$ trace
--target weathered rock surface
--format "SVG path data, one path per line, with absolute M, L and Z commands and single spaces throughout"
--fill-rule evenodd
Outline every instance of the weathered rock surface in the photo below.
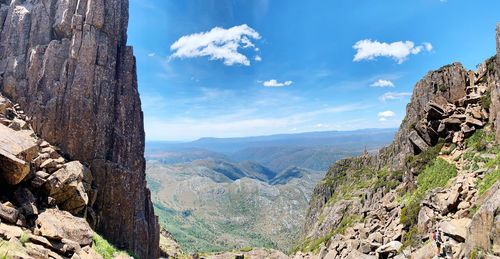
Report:
M 97 1 L 83 0 L 57 0 L 9 1 L 0 1 L 0 90 L 7 96 L 25 108 L 26 115 L 30 117 L 34 129 L 37 134 L 57 146 L 72 159 L 80 160 L 90 167 L 99 190 L 93 209 L 95 213 L 94 221 L 96 229 L 119 247 L 128 249 L 141 258 L 158 258 L 159 229 L 145 182 L 143 150 L 144 146 L 143 120 L 137 86 L 135 64 L 132 48 L 127 46 L 128 0 Z M 23 129 L 26 125 L 14 121 L 12 127 Z
M 433 230 L 440 226 L 453 258 L 468 258 L 474 249 L 481 251 L 488 257 L 500 256 L 500 206 L 498 197 L 500 186 L 498 182 L 484 194 L 480 194 L 481 180 L 499 171 L 499 165 L 493 166 L 499 158 L 490 134 L 496 131 L 496 142 L 499 143 L 500 95 L 500 23 L 497 27 L 497 57 L 488 59 L 474 71 L 467 71 L 458 62 L 430 72 L 415 86 L 411 100 L 407 107 L 407 114 L 392 144 L 373 156 L 362 156 L 338 161 L 327 173 L 325 179 L 318 184 L 311 199 L 306 223 L 305 239 L 302 248 L 309 249 L 323 238 L 328 237 L 315 252 L 297 253 L 293 258 L 347 258 L 354 253 L 359 258 L 374 256 L 378 258 L 431 258 L 436 255 L 437 247 L 430 239 Z M 442 187 L 417 193 L 419 175 L 436 156 L 453 166 L 457 173 Z M 418 205 L 397 198 L 408 199 L 404 193 L 418 195 Z M 470 147 L 465 140 L 481 129 L 474 141 L 481 142 Z M 423 156 L 415 156 L 429 149 Z
M 84 219 L 74 217 L 69 213 L 64 211 L 52 209 L 48 209 L 39 215 L 36 221 L 37 231 L 43 236 L 50 239 L 57 240 L 69 239 L 75 241 L 82 246 L 91 244 L 93 231 Z

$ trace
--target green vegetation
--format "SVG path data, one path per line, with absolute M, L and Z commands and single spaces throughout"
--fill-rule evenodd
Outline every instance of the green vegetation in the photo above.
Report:
M 253 248 L 251 247 L 244 247 L 239 250 L 242 252 L 249 252 L 253 250 Z
M 403 198 L 405 205 L 401 212 L 400 223 L 410 228 L 416 224 L 418 220 L 418 213 L 420 209 L 420 204 L 424 196 L 427 192 L 436 188 L 446 186 L 449 180 L 457 175 L 457 170 L 454 165 L 452 165 L 443 159 L 437 158 L 425 168 L 423 172 L 418 175 L 417 180 L 417 187 L 415 191 Z
M 445 155 L 449 155 L 456 149 L 457 145 L 454 143 L 450 144 L 450 145 L 446 147 L 446 149 L 442 151 L 442 154 Z
M 28 235 L 24 232 L 23 232 L 20 237 L 19 240 L 23 246 L 29 241 L 29 239 Z
M 480 197 L 482 195 L 488 190 L 499 180 L 500 180 L 500 154 L 497 154 L 496 158 L 494 159 L 489 160 L 486 164 L 487 168 L 492 170 L 491 172 L 487 173 L 483 179 L 478 181 L 477 185 Z
M 440 92 L 444 92 L 448 90 L 449 88 L 449 86 L 447 85 L 442 84 L 438 86 L 438 88 Z
M 109 242 L 99 235 L 95 233 L 92 238 L 93 238 L 93 243 L 92 248 L 105 259 L 111 259 L 118 255 L 122 254 L 126 254 L 126 253 L 119 250 L 110 244 Z
M 486 109 L 490 109 L 491 103 L 491 93 L 489 89 L 481 98 L 480 102 L 483 108 L 484 107 Z
M 471 207 L 470 207 L 468 211 L 469 211 L 469 215 L 471 216 L 475 215 L 479 208 L 479 206 L 475 205 Z
M 443 146 L 443 142 L 439 142 L 437 145 L 415 156 L 410 156 L 407 158 L 406 163 L 407 168 L 411 169 L 417 174 L 423 171 L 427 165 L 428 166 L 439 154 L 439 153 Z
M 294 248 L 291 253 L 295 253 L 299 251 L 308 252 L 312 252 L 317 255 L 322 244 L 326 243 L 332 237 L 338 234 L 345 234 L 346 229 L 354 225 L 355 223 L 362 222 L 363 218 L 357 215 L 350 215 L 348 216 L 344 216 L 336 229 L 333 230 L 328 234 L 324 236 L 317 239 L 310 240 L 307 239 L 299 245 Z
M 488 73 L 492 74 L 493 73 L 495 72 L 495 62 L 494 62 L 496 58 L 496 55 L 495 55 L 491 57 L 486 61 L 486 64 Z
M 186 217 L 182 212 L 167 208 L 158 203 L 154 203 L 155 210 L 155 214 L 159 216 L 161 225 L 169 230 L 183 250 L 189 253 L 193 253 L 208 252 L 206 253 L 234 250 L 239 250 L 238 246 L 225 243 L 217 238 L 223 233 L 232 236 L 245 237 L 248 241 L 249 245 L 253 247 L 260 247 L 277 249 L 277 245 L 267 237 L 247 230 L 249 226 L 242 222 L 244 226 L 231 222 L 222 222 L 214 221 L 209 224 L 193 215 Z M 230 201 L 234 203 L 233 211 L 227 213 L 234 215 L 241 212 L 250 213 L 253 210 L 243 203 L 236 200 Z M 301 233 L 297 231 L 293 238 L 297 237 Z
M 403 172 L 401 171 L 388 171 L 387 169 L 383 169 L 379 171 L 378 170 L 376 180 L 374 184 L 374 188 L 376 189 L 385 188 L 384 191 L 386 193 L 395 188 L 403 181 Z
M 400 249 L 400 251 L 401 251 L 408 247 L 417 247 L 420 243 L 421 245 L 422 240 L 419 235 L 419 234 L 418 230 L 416 226 L 414 226 L 410 228 L 408 232 L 407 232 L 403 235 L 402 240 L 403 245 Z
M 474 134 L 465 141 L 467 147 L 472 148 L 477 151 L 485 151 L 490 143 L 493 143 L 495 140 L 495 135 L 487 132 L 483 129 L 479 130 L 477 130 Z

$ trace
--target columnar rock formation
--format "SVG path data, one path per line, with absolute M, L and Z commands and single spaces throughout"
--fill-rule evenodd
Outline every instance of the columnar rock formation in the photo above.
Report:
M 120 248 L 127 249 L 142 258 L 158 258 L 159 229 L 145 181 L 143 152 L 144 146 L 143 118 L 137 86 L 135 62 L 132 48 L 127 46 L 128 0 L 0 0 L 0 90 L 7 96 L 23 106 L 37 134 L 60 148 L 69 158 L 82 161 L 90 167 L 99 191 L 93 208 L 95 213 L 89 213 L 88 217 L 98 231 Z

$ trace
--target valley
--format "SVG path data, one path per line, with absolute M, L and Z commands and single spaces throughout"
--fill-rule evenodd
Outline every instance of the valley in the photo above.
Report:
M 290 250 L 303 233 L 303 226 L 310 197 L 315 186 L 324 176 L 329 165 L 342 158 L 358 155 L 364 152 L 374 152 L 389 143 L 395 133 L 395 129 L 374 129 L 349 132 L 322 132 L 233 139 L 204 139 L 187 143 L 170 143 L 154 142 L 147 145 L 146 152 L 148 185 L 151 190 L 155 211 L 160 218 L 160 224 L 173 235 L 183 249 L 188 252 L 208 252 L 225 251 L 250 247 L 263 247 L 276 249 L 286 252 Z M 363 142 L 355 141 L 362 138 Z

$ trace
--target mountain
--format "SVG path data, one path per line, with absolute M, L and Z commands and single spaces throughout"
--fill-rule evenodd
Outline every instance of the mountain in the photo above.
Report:
M 147 160 L 146 172 L 149 186 L 152 191 L 153 202 L 161 223 L 179 243 L 182 248 L 190 252 L 224 251 L 248 246 L 273 248 L 287 251 L 300 236 L 308 202 L 314 186 L 324 175 L 325 170 L 338 159 L 360 154 L 365 151 L 375 152 L 388 143 L 395 133 L 394 129 L 370 129 L 357 131 L 335 132 L 317 132 L 227 139 L 207 138 L 185 143 L 161 142 L 147 142 L 145 155 Z
M 146 159 L 160 160 L 165 163 L 180 163 L 203 159 L 221 159 L 235 163 L 247 161 L 253 161 L 263 165 L 274 171 L 281 171 L 291 166 L 296 166 L 320 171 L 327 170 L 330 165 L 341 158 L 356 155 L 366 150 L 373 153 L 391 141 L 395 133 L 395 129 L 364 129 L 366 130 L 348 131 L 313 132 L 308 133 L 288 134 L 256 137 L 236 138 L 206 138 L 191 142 L 180 143 L 164 142 L 146 142 Z
M 324 176 L 324 172 L 315 171 L 298 168 L 290 168 L 282 172 L 277 173 L 255 162 L 247 161 L 235 164 L 219 160 L 199 160 L 187 163 L 166 164 L 153 160 L 147 160 L 147 176 L 156 210 L 160 217 L 160 221 L 186 251 L 193 252 L 225 251 L 249 246 L 277 248 L 284 250 L 290 249 L 294 239 L 299 237 L 309 198 L 316 182 Z
M 499 85 L 500 79 L 500 23 L 497 27 L 497 55 L 480 64 L 475 71 L 466 70 L 460 63 L 454 63 L 430 72 L 415 85 L 406 115 L 391 145 L 374 154 L 340 160 L 329 169 L 325 177 L 315 188 L 309 204 L 305 225 L 305 235 L 294 249 L 294 258 L 434 258 L 437 250 L 435 242 L 429 239 L 433 231 L 439 227 L 447 238 L 452 258 L 493 258 L 500 255 L 499 221 L 500 193 L 500 127 L 498 122 L 500 111 Z
M 19 104 L 30 119 L 35 134 L 58 147 L 65 156 L 89 166 L 93 177 L 93 185 L 99 186 L 94 206 L 88 208 L 88 218 L 95 230 L 121 248 L 128 250 L 141 258 L 158 258 L 159 228 L 145 182 L 144 136 L 143 117 L 138 91 L 135 58 L 131 47 L 127 46 L 128 0 L 102 1 L 33 0 L 29 1 L 1 0 L 0 5 L 0 64 L 1 70 L 0 91 L 13 102 Z

